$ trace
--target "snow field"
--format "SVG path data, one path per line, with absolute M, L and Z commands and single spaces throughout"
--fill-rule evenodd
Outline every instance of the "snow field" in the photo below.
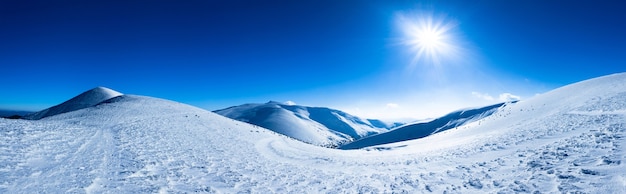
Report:
M 268 130 L 222 117 L 213 113 L 175 102 L 147 97 L 126 95 L 114 98 L 98 106 L 49 117 L 35 121 L 0 119 L 0 193 L 238 193 L 443 193 L 511 193 L 515 192 L 534 193 L 582 192 L 589 193 L 626 193 L 626 153 L 624 149 L 626 128 L 626 74 L 618 74 L 580 82 L 506 107 L 490 116 L 461 127 L 441 132 L 425 138 L 356 150 L 341 150 L 318 147 L 291 139 Z

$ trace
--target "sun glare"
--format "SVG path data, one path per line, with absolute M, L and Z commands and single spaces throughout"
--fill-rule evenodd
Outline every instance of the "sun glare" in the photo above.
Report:
M 420 44 L 420 47 L 429 48 L 435 48 L 440 44 L 441 44 L 440 40 L 441 38 L 437 32 L 431 30 L 427 30 L 423 32 L 416 37 L 416 41 Z
M 449 57 L 457 51 L 450 31 L 454 26 L 453 24 L 444 22 L 443 20 L 436 20 L 433 16 L 419 15 L 399 15 L 398 18 L 399 24 L 403 34 L 402 44 L 407 46 L 413 55 L 412 64 L 425 64 L 440 65 L 442 60 L 447 57 Z

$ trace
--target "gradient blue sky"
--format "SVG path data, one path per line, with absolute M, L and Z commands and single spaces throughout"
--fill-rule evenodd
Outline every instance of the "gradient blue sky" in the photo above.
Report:
M 420 118 L 433 117 L 461 108 L 485 105 L 498 102 L 501 94 L 508 93 L 525 99 L 570 83 L 626 70 L 626 5 L 620 1 L 361 1 L 352 0 L 332 1 L 160 1 L 38 1 L 2 0 L 0 7 L 0 109 L 39 110 L 62 102 L 84 91 L 97 86 L 105 86 L 124 93 L 158 97 L 186 103 L 210 110 L 219 109 L 250 102 L 293 101 L 302 105 L 331 107 L 361 116 L 375 118 Z M 447 34 L 458 49 L 454 54 L 445 53 L 439 64 L 413 60 L 415 53 L 403 43 L 407 37 L 402 30 L 403 20 L 422 21 L 426 16 L 453 27 Z

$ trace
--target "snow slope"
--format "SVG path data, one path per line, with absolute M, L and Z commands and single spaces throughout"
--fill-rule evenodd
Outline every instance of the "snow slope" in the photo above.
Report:
M 626 193 L 626 74 L 616 74 L 573 84 L 506 107 L 502 110 L 477 122 L 419 139 L 382 145 L 377 149 L 341 150 L 324 148 L 300 142 L 259 127 L 226 118 L 204 110 L 175 102 L 147 97 L 127 95 L 117 97 L 99 105 L 40 120 L 18 120 L 0 119 L 0 193 L 185 193 L 198 192 L 221 193 L 431 193 L 564 193 L 573 192 L 596 193 Z
M 343 112 L 342 111 L 319 107 L 310 107 L 294 105 L 288 105 L 271 101 L 264 104 L 246 104 L 215 111 L 214 112 L 227 117 L 260 126 L 299 140 L 316 145 L 329 146 L 333 147 L 342 144 L 371 135 L 387 131 L 389 126 L 396 126 L 377 120 L 367 120 L 356 117 Z
M 24 116 L 25 119 L 30 119 L 35 120 L 77 110 L 93 106 L 101 102 L 109 99 L 114 97 L 122 95 L 122 94 L 116 91 L 103 87 L 96 87 L 81 94 L 67 101 L 60 104 L 47 109 Z
M 442 117 L 424 122 L 420 122 L 406 125 L 387 132 L 367 137 L 347 144 L 340 147 L 342 149 L 357 149 L 372 146 L 397 142 L 421 138 L 457 127 L 459 127 L 472 122 L 477 121 L 492 114 L 502 107 L 503 107 L 508 103 L 500 103 L 479 108 L 459 110 L 448 114 Z

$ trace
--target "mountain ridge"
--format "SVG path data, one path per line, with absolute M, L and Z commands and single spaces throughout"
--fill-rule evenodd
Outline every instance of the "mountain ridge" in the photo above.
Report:
M 257 125 L 311 144 L 330 147 L 335 147 L 342 144 L 371 135 L 387 131 L 389 126 L 394 126 L 397 124 L 387 124 L 382 121 L 370 119 L 363 119 L 349 114 L 342 111 L 323 107 L 313 107 L 297 105 L 290 105 L 274 101 L 270 101 L 266 103 L 248 103 L 223 109 L 212 111 L 229 118 Z

